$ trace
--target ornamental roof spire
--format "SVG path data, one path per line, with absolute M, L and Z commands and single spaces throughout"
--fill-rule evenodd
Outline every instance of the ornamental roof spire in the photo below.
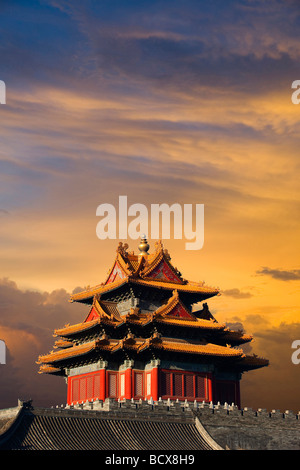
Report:
M 138 247 L 140 251 L 140 256 L 147 256 L 150 246 L 148 243 L 147 238 L 145 234 L 143 234 L 141 238 L 140 245 L 139 243 Z

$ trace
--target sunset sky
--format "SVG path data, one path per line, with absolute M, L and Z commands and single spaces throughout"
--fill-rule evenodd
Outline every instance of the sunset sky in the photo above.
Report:
M 300 262 L 299 258 L 300 222 L 300 106 L 292 103 L 292 82 L 300 79 L 300 9 L 298 0 L 215 0 L 210 2 L 199 0 L 87 0 L 83 1 L 35 0 L 3 0 L 0 4 L 0 79 L 6 83 L 6 105 L 0 104 L 0 338 L 6 341 L 7 365 L 0 365 L 0 408 L 16 406 L 18 398 L 32 398 L 35 405 L 49 406 L 67 402 L 64 379 L 38 375 L 37 357 L 53 348 L 53 329 L 84 320 L 87 308 L 67 302 L 74 289 L 103 282 L 114 259 L 118 240 L 99 240 L 96 235 L 98 204 L 109 203 L 118 207 L 118 195 L 127 195 L 129 204 L 140 203 L 149 208 L 153 203 L 205 204 L 204 247 L 197 251 L 185 251 L 185 240 L 162 240 L 184 278 L 220 288 L 223 294 L 207 302 L 217 320 L 253 334 L 255 340 L 244 350 L 270 359 L 270 367 L 245 374 L 242 380 L 242 406 L 300 411 L 300 365 L 291 363 L 292 342 L 300 337 Z M 131 250 L 138 251 L 138 241 L 127 239 Z M 151 253 L 156 240 L 149 240 Z

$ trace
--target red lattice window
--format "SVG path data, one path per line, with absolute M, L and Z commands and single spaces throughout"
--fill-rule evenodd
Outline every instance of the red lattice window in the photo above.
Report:
M 108 397 L 111 398 L 117 398 L 117 373 L 109 372 L 108 373 Z
M 174 371 L 162 370 L 160 377 L 161 380 L 160 391 L 161 396 L 166 398 L 169 397 L 182 399 L 182 398 L 207 400 L 207 376 L 196 373 L 188 372 L 180 372 Z
M 99 376 L 98 374 L 94 376 L 94 398 L 99 398 L 100 394 L 100 374 Z
M 86 379 L 87 381 L 86 377 L 82 377 L 84 378 L 80 378 L 80 400 L 81 400 L 85 401 L 86 399 Z
M 183 395 L 183 374 L 181 373 L 174 373 L 173 376 L 173 391 L 172 395 L 178 397 L 182 397 Z
M 171 396 L 171 382 L 172 374 L 169 372 L 162 371 L 161 376 L 161 393 L 162 395 Z
M 196 397 L 199 398 L 205 399 L 206 395 L 205 385 L 206 383 L 206 378 L 202 376 L 198 375 L 196 375 Z
M 79 379 L 73 379 L 72 382 L 72 388 L 71 386 L 72 394 L 72 401 L 79 401 L 80 397 L 79 392 Z
M 87 377 L 86 382 L 86 395 L 88 399 L 89 399 L 93 398 L 94 394 L 93 395 L 94 385 L 94 379 L 91 375 L 91 377 Z
M 72 377 L 69 379 L 70 393 L 70 402 L 80 402 L 93 399 L 95 398 L 99 398 L 100 394 L 100 373 L 92 373 L 89 374 Z
M 184 377 L 185 387 L 185 391 L 184 393 L 185 397 L 194 397 L 195 394 L 194 389 L 194 375 L 192 374 L 186 374 Z
M 144 374 L 141 372 L 135 372 L 134 375 L 134 396 L 137 397 L 142 397 L 143 395 L 143 390 Z

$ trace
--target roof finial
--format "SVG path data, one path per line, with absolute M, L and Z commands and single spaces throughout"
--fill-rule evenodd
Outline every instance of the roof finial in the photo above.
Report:
M 147 241 L 147 238 L 145 234 L 144 233 L 141 237 L 141 239 L 140 243 L 138 247 L 141 253 L 141 255 L 147 255 L 147 253 L 150 247 Z

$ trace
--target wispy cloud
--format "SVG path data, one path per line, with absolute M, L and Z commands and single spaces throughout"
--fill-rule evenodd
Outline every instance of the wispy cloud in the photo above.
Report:
M 267 267 L 263 267 L 255 272 L 259 275 L 265 275 L 270 276 L 275 279 L 284 281 L 299 280 L 300 280 L 300 269 L 283 270 L 281 269 L 274 269 Z
M 62 380 L 58 381 L 49 376 L 43 377 L 38 374 L 38 367 L 36 363 L 38 355 L 46 353 L 52 349 L 54 341 L 53 336 L 54 329 L 68 323 L 72 323 L 84 320 L 85 310 L 77 305 L 68 303 L 69 295 L 64 289 L 48 292 L 42 292 L 19 289 L 15 282 L 6 278 L 0 280 L 0 336 L 5 342 L 8 351 L 6 365 L 1 367 L 0 409 L 10 406 L 16 406 L 18 398 L 28 399 L 33 398 L 36 403 L 53 404 L 58 402 L 65 403 L 66 399 L 65 391 L 65 385 Z
M 0 218 L 1 216 L 5 216 L 9 215 L 9 212 L 7 210 L 3 209 L 0 208 Z
M 236 299 L 245 299 L 249 298 L 253 296 L 254 295 L 249 292 L 243 292 L 239 289 L 237 288 L 233 288 L 231 289 L 227 289 L 221 292 L 223 295 L 232 297 Z

